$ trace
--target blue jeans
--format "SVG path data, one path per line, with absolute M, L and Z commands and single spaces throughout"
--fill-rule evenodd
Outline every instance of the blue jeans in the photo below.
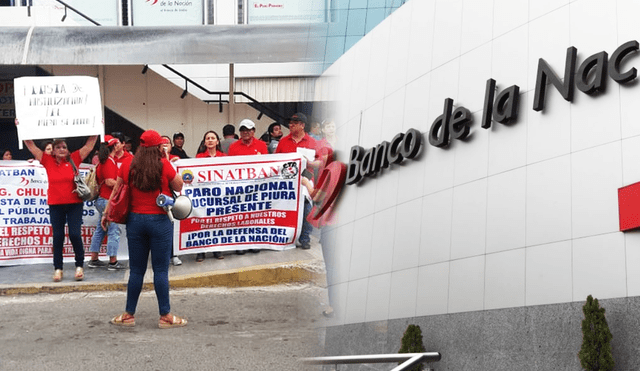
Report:
M 305 198 L 304 205 L 304 209 L 303 220 L 300 234 L 299 241 L 302 244 L 310 243 L 310 235 L 314 227 L 307 221 L 307 217 L 311 211 L 312 207 L 311 203 Z
M 65 236 L 65 224 L 68 224 L 69 239 L 73 247 L 75 258 L 75 267 L 83 267 L 84 257 L 84 249 L 82 241 L 81 231 L 83 207 L 83 203 L 49 205 L 50 214 L 50 218 L 53 234 L 53 259 L 54 269 L 63 269 L 63 247 Z
M 130 212 L 128 217 L 126 230 L 128 241 L 130 272 L 127 290 L 126 312 L 134 315 L 143 285 L 143 280 L 147 267 L 149 253 L 151 253 L 151 261 L 154 274 L 154 287 L 158 302 L 160 316 L 170 313 L 169 285 L 168 274 L 173 234 L 172 223 L 166 214 L 139 214 Z
M 105 232 L 100 225 L 97 226 L 91 241 L 91 243 L 89 251 L 96 253 L 100 251 L 100 247 L 106 233 L 108 237 L 107 244 L 107 255 L 111 257 L 117 256 L 120 238 L 120 229 L 117 223 L 110 223 L 107 231 Z M 94 204 L 98 212 L 99 220 L 102 220 L 102 215 L 106 207 L 108 200 L 101 197 L 99 197 Z

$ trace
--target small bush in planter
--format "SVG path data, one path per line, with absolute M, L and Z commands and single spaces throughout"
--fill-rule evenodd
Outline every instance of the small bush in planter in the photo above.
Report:
M 600 307 L 598 300 L 589 295 L 583 308 L 583 312 L 585 317 L 582 323 L 583 340 L 581 348 L 578 354 L 582 368 L 588 371 L 611 371 L 614 366 L 611 344 L 612 336 L 605 317 L 605 309 Z
M 416 325 L 410 324 L 407 328 L 402 338 L 402 344 L 400 349 L 397 353 L 422 353 L 426 352 L 422 339 L 422 333 L 420 327 Z M 411 368 L 410 371 L 420 371 L 424 370 L 424 366 L 422 363 Z

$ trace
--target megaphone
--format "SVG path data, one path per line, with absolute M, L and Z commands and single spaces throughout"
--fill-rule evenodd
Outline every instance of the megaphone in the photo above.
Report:
M 175 219 L 182 220 L 188 217 L 192 210 L 192 204 L 189 198 L 184 195 L 180 195 L 174 198 L 163 194 L 161 194 L 157 197 L 156 202 L 157 206 L 162 207 L 166 210 L 169 216 L 172 220 Z

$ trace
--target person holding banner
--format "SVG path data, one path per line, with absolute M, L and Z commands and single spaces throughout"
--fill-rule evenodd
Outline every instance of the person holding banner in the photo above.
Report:
M 281 139 L 276 149 L 276 153 L 296 153 L 298 148 L 306 148 L 316 151 L 314 161 L 308 161 L 308 168 L 313 169 L 319 166 L 320 161 L 318 160 L 317 143 L 310 135 L 305 132 L 305 127 L 307 123 L 307 117 L 302 113 L 296 113 L 289 118 L 289 124 L 290 134 Z M 314 227 L 308 222 L 307 217 L 312 208 L 311 203 L 305 198 L 304 209 L 303 224 L 299 239 L 301 249 L 310 249 L 310 235 Z
M 128 282 L 125 312 L 111 319 L 109 323 L 120 326 L 134 326 L 136 309 L 141 291 L 150 253 L 154 276 L 153 283 L 158 302 L 160 318 L 158 324 L 159 328 L 173 328 L 187 325 L 187 320 L 170 313 L 169 283 L 168 274 L 171 252 L 173 233 L 172 223 L 164 209 L 156 205 L 156 199 L 161 193 L 172 198 L 172 190 L 178 192 L 182 190 L 183 180 L 163 154 L 163 139 L 155 130 L 147 130 L 140 136 L 140 145 L 132 161 L 123 163 L 111 196 L 115 195 L 122 184 L 128 184 L 130 188 L 130 210 L 126 221 L 129 253 L 130 274 Z M 103 228 L 108 225 L 109 206 L 108 204 L 101 221 Z
M 204 158 L 222 156 L 226 156 L 222 151 L 220 141 L 218 134 L 214 131 L 210 130 L 205 133 L 202 142 L 204 147 L 197 153 L 196 158 Z
M 91 151 L 99 137 L 95 135 L 88 138 L 84 146 L 70 154 L 65 141 L 61 139 L 53 141 L 53 151 L 51 155 L 45 153 L 31 140 L 24 140 L 25 144 L 36 160 L 38 160 L 45 169 L 48 177 L 48 202 L 53 235 L 53 258 L 54 270 L 53 282 L 60 282 L 63 277 L 63 247 L 65 235 L 65 224 L 68 224 L 69 239 L 73 247 L 75 258 L 75 279 L 79 281 L 84 278 L 84 249 L 81 234 L 82 217 L 84 203 L 74 191 L 76 187 L 74 180 L 74 170 L 69 161 L 73 161 L 77 168 Z
M 206 158 L 213 157 L 226 156 L 226 154 L 222 152 L 221 143 L 218 134 L 214 131 L 210 130 L 205 133 L 202 140 L 201 145 L 195 158 Z M 205 258 L 205 253 L 197 253 L 196 256 L 196 262 L 202 262 Z M 219 259 L 224 259 L 221 252 L 217 251 L 213 253 L 214 258 Z
M 269 154 L 266 143 L 259 139 L 255 138 L 255 123 L 249 119 L 244 119 L 239 123 L 240 139 L 229 146 L 229 156 L 246 155 L 254 155 Z M 260 249 L 249 249 L 249 253 L 259 253 Z M 246 251 L 237 249 L 236 254 L 243 255 Z
M 116 182 L 118 171 L 117 165 L 114 157 L 117 152 L 123 150 L 124 144 L 120 140 L 109 135 L 105 135 L 105 142 L 101 143 L 98 153 L 98 158 L 99 162 L 95 167 L 97 183 L 100 184 L 99 195 L 94 204 L 99 214 L 100 220 L 104 211 L 108 199 Z M 119 244 L 121 231 L 117 224 L 111 223 L 106 230 L 99 226 L 96 227 L 89 250 L 91 254 L 91 258 L 87 265 L 89 268 L 107 267 L 107 269 L 113 271 L 127 268 L 117 260 L 117 255 Z M 99 260 L 99 251 L 106 232 L 107 238 L 107 254 L 109 257 L 109 264 Z

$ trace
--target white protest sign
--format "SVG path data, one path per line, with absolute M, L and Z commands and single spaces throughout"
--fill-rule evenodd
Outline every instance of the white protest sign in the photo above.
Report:
M 184 182 L 182 193 L 188 196 L 192 202 L 193 210 L 189 218 L 174 223 L 174 253 L 181 254 L 214 251 L 229 251 L 249 249 L 261 249 L 284 250 L 294 248 L 302 223 L 304 199 L 300 191 L 301 181 L 300 173 L 306 166 L 306 162 L 299 153 L 250 156 L 230 156 L 202 159 L 189 159 L 176 161 L 176 168 Z
M 86 76 L 40 76 L 38 77 L 22 77 L 14 79 L 14 87 L 16 114 L 19 123 L 17 129 L 20 148 L 22 148 L 22 140 L 33 139 L 62 138 L 96 135 L 104 135 L 103 113 L 98 78 Z

